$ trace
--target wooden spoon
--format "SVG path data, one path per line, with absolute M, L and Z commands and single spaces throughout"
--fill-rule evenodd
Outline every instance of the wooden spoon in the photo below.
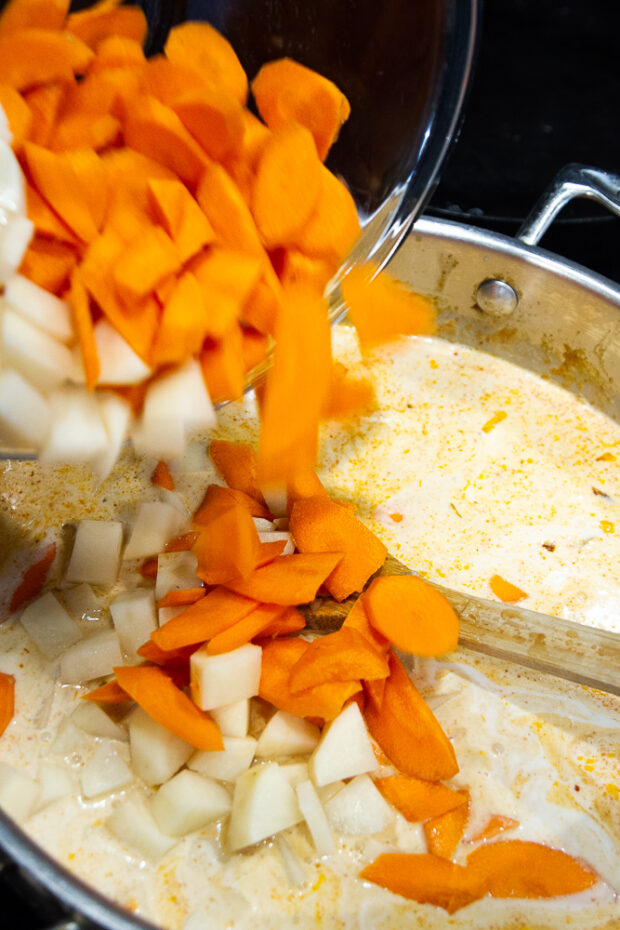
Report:
M 427 582 L 446 597 L 460 618 L 459 643 L 462 647 L 613 694 L 620 695 L 620 635 L 536 612 L 513 605 L 507 605 L 449 589 L 432 582 Z M 359 595 L 354 595 L 342 602 L 337 602 L 328 597 L 321 597 L 301 609 L 310 628 L 328 632 L 338 629 Z M 377 575 L 416 574 L 390 555 Z

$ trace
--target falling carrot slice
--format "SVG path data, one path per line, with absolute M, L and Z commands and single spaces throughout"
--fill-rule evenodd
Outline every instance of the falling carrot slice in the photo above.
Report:
M 231 488 L 239 490 L 257 499 L 260 503 L 264 504 L 264 498 L 257 481 L 257 466 L 256 455 L 253 449 L 249 444 L 219 440 L 213 440 L 209 447 L 209 454 L 213 462 L 227 484 Z
M 413 575 L 385 576 L 374 579 L 363 596 L 363 602 L 371 625 L 401 651 L 420 656 L 437 656 L 455 649 L 458 643 L 459 627 L 458 617 L 445 597 L 438 591 L 422 579 Z
M 104 703 L 123 703 L 131 700 L 131 696 L 123 689 L 120 686 L 114 679 L 82 696 L 82 700 Z

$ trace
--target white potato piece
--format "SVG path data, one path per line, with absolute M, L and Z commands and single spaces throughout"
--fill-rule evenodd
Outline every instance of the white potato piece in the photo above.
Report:
M 287 508 L 288 498 L 287 489 L 285 484 L 279 485 L 261 485 L 260 488 L 270 513 L 277 518 L 283 518 L 287 516 Z
M 146 859 L 153 862 L 159 861 L 172 847 L 176 843 L 175 839 L 165 836 L 159 829 L 151 813 L 143 801 L 130 799 L 119 805 L 106 822 L 107 829 L 120 841 L 139 853 Z
M 152 589 L 146 588 L 140 588 L 136 590 L 120 594 L 110 603 L 109 607 L 122 651 L 127 657 L 128 661 L 134 664 L 142 661 L 137 653 L 137 649 L 149 639 L 152 632 L 158 627 L 158 622 L 155 599 Z
M 279 763 L 281 772 L 292 787 L 295 788 L 302 782 L 308 780 L 309 777 L 308 766 L 306 762 L 294 762 L 290 763 Z
M 187 608 L 184 607 L 164 607 L 158 609 L 158 623 L 160 627 L 181 613 Z
M 187 551 L 179 552 L 166 552 L 158 554 L 155 596 L 158 601 L 171 591 L 176 591 L 191 588 L 201 587 L 203 583 L 197 575 L 197 557 L 193 552 Z
M 95 394 L 100 413 L 108 438 L 106 449 L 91 459 L 91 468 L 96 477 L 102 480 L 109 475 L 119 455 L 121 448 L 127 437 L 132 415 L 130 404 L 122 398 L 109 392 L 104 392 Z
M 322 786 L 316 787 L 317 794 L 323 806 L 341 790 L 345 787 L 346 783 L 341 780 Z
M 191 655 L 190 662 L 191 690 L 194 701 L 202 710 L 209 710 L 257 695 L 259 690 L 262 653 L 261 646 L 246 644 L 233 651 L 216 655 L 208 655 L 206 647 L 202 647 Z
M 34 810 L 42 788 L 39 783 L 24 772 L 4 762 L 0 762 L 0 807 L 13 819 L 19 822 L 26 820 Z
M 218 421 L 207 390 L 200 365 L 196 359 L 190 359 L 186 363 L 159 377 L 149 386 L 145 397 L 142 418 L 144 422 L 177 420 L 191 430 L 213 428 Z
M 233 737 L 223 736 L 224 750 L 220 751 L 197 750 L 187 762 L 189 768 L 203 775 L 223 781 L 235 781 L 243 772 L 247 771 L 252 763 L 256 748 L 256 740 L 251 737 Z
M 106 611 L 104 604 L 104 599 L 99 597 L 88 583 L 82 582 L 72 587 L 63 589 L 62 594 L 63 601 L 68 612 L 77 621 L 85 621 L 87 628 L 94 629 L 96 624 L 101 623 Z
M 151 375 L 152 370 L 135 352 L 120 333 L 103 317 L 94 325 L 94 338 L 99 359 L 100 369 L 98 384 L 103 385 L 132 385 L 139 384 Z
M 71 555 L 65 577 L 67 581 L 76 583 L 85 582 L 97 585 L 113 585 L 117 580 L 123 537 L 123 524 L 117 521 L 83 520 L 78 523 Z
M 79 684 L 112 674 L 114 667 L 122 665 L 122 656 L 117 634 L 113 629 L 95 635 L 83 640 L 66 651 L 61 658 L 60 665 L 60 681 L 67 684 Z
M 166 420 L 155 419 L 147 420 L 141 418 L 133 422 L 131 433 L 131 437 L 135 452 L 139 456 L 170 461 L 175 461 L 181 458 L 184 454 L 186 446 L 185 427 L 181 420 L 170 419 Z
M 295 786 L 298 803 L 311 835 L 318 855 L 320 856 L 332 854 L 336 848 L 326 814 L 314 786 L 309 779 Z
M 276 762 L 255 766 L 240 776 L 236 783 L 227 837 L 228 848 L 233 852 L 248 846 L 299 823 L 303 819 L 294 790 L 283 775 L 277 763 Z
M 44 760 L 39 763 L 38 779 L 41 789 L 34 812 L 38 812 L 61 798 L 75 794 L 77 787 L 75 777 L 67 766 Z
M 292 534 L 289 532 L 275 530 L 268 532 L 259 532 L 258 535 L 261 543 L 268 542 L 285 542 L 281 555 L 289 555 L 294 553 L 295 549 L 295 543 Z
M 321 735 L 318 727 L 302 718 L 293 715 L 283 710 L 278 710 L 270 719 L 259 737 L 256 753 L 259 758 L 271 758 L 281 756 L 302 755 L 311 753 L 317 746 Z
M 16 312 L 5 306 L 0 316 L 2 359 L 3 367 L 14 367 L 37 388 L 45 393 L 61 385 L 75 368 L 71 349 L 22 317 Z
M 209 712 L 218 725 L 223 736 L 240 737 L 246 737 L 248 733 L 250 706 L 249 699 L 246 698 L 217 708 L 214 708 Z
M 148 785 L 159 785 L 171 778 L 187 761 L 194 752 L 194 748 L 151 718 L 145 711 L 138 707 L 132 714 L 129 723 L 129 735 L 132 767 L 136 775 Z
M 19 274 L 13 274 L 5 284 L 4 299 L 9 306 L 32 323 L 63 343 L 70 343 L 75 336 L 73 321 L 70 305 L 23 276 Z
M 40 597 L 30 603 L 21 614 L 20 620 L 30 638 L 44 655 L 49 658 L 56 658 L 67 649 L 80 641 L 82 637 L 81 630 L 52 592 L 47 592 Z
M 273 532 L 275 528 L 273 522 L 263 518 L 253 517 L 253 521 L 255 526 L 258 533 L 269 533 Z
M 12 444 L 18 445 L 22 443 L 38 448 L 44 443 L 49 428 L 50 412 L 48 400 L 22 375 L 13 369 L 7 368 L 0 372 L 0 436 Z
M 204 777 L 192 771 L 183 770 L 164 784 L 150 801 L 149 808 L 160 830 L 167 835 L 178 837 L 194 832 L 229 813 L 232 806 L 232 800 L 226 788 L 215 781 Z
M 376 769 L 377 763 L 362 715 L 357 704 L 352 702 L 324 729 L 320 742 L 310 758 L 309 769 L 312 780 L 318 787 L 335 781 L 352 777 Z
M 280 833 L 275 838 L 275 845 L 279 852 L 290 886 L 297 887 L 304 884 L 308 878 L 307 872 L 302 861 L 296 853 L 290 843 L 284 835 Z
M 25 216 L 12 215 L 5 226 L 0 226 L 0 280 L 5 280 L 20 266 L 34 234 L 34 223 Z
M 186 526 L 186 519 L 178 508 L 161 500 L 151 502 L 142 502 L 139 507 L 136 519 L 128 542 L 123 554 L 123 559 L 141 559 L 158 555 L 164 548 L 167 542 L 185 530 Z
M 69 718 L 74 725 L 97 738 L 127 742 L 128 738 L 126 729 L 113 721 L 103 708 L 97 704 L 90 701 L 80 701 L 75 709 L 71 714 Z
M 108 740 L 99 743 L 92 759 L 82 768 L 81 775 L 82 795 L 88 799 L 119 790 L 132 782 L 134 778 L 133 773 L 120 755 L 117 748 Z
M 325 803 L 325 810 L 329 824 L 336 831 L 350 835 L 370 835 L 381 832 L 394 820 L 394 811 L 375 786 L 369 776 L 364 774 L 356 777 L 331 799 Z
M 71 721 L 70 717 L 63 717 L 59 723 L 53 740 L 49 748 L 49 755 L 63 756 L 66 760 L 74 753 L 80 753 L 89 749 L 93 744 L 93 739 L 83 729 L 78 727 Z
M 0 142 L 4 143 L 8 146 L 10 146 L 13 139 L 13 135 L 11 132 L 8 120 L 3 108 L 0 105 Z
M 4 142 L 0 142 L 0 213 L 9 214 L 26 215 L 25 185 L 20 165 L 10 146 Z
M 76 464 L 88 463 L 93 459 L 105 452 L 109 441 L 96 398 L 85 387 L 75 386 L 58 387 L 50 393 L 49 398 L 51 419 L 49 432 L 39 454 L 40 461 L 47 464 L 55 464 L 59 463 Z

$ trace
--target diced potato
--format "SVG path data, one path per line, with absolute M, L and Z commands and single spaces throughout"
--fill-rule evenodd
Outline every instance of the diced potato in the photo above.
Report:
M 283 776 L 277 763 L 269 763 L 255 766 L 239 777 L 236 784 L 228 830 L 227 841 L 228 848 L 234 852 L 299 823 L 303 818 L 299 808 L 294 790 Z
M 185 428 L 181 420 L 146 420 L 142 418 L 133 423 L 131 433 L 132 441 L 136 455 L 169 461 L 176 461 L 183 456 L 185 449 Z
M 109 675 L 116 666 L 122 665 L 122 657 L 118 637 L 115 631 L 111 630 L 94 635 L 74 645 L 62 655 L 60 663 L 60 681 L 67 684 L 78 684 Z
M 44 760 L 39 764 L 38 779 L 41 789 L 36 805 L 35 811 L 38 812 L 61 798 L 76 794 L 76 782 L 72 772 L 67 766 L 61 765 Z
M 120 841 L 141 854 L 144 858 L 153 862 L 158 862 L 172 847 L 177 840 L 164 835 L 159 829 L 151 813 L 142 800 L 128 800 L 118 806 L 106 822 L 107 829 Z
M 71 722 L 92 736 L 103 739 L 109 739 L 126 742 L 128 738 L 126 729 L 113 721 L 103 708 L 97 704 L 89 701 L 80 701 L 70 716 Z
M 377 763 L 364 721 L 357 703 L 352 702 L 324 729 L 320 742 L 310 758 L 309 765 L 310 776 L 315 785 L 320 786 L 342 779 L 346 779 L 376 769 Z
M 77 752 L 81 752 L 94 744 L 89 734 L 84 730 L 78 727 L 71 721 L 70 717 L 63 717 L 58 725 L 54 738 L 49 748 L 50 755 L 55 755 L 67 758 Z
M 17 216 L 13 215 L 7 223 L 0 228 L 0 280 L 6 280 L 12 272 L 16 271 L 21 264 L 34 233 L 34 223 L 25 216 Z
M 155 594 L 158 601 L 169 592 L 190 588 L 201 587 L 203 583 L 197 575 L 197 557 L 192 551 L 182 551 L 180 552 L 166 552 L 158 554 L 158 561 Z
M 279 852 L 290 886 L 297 887 L 304 884 L 308 878 L 306 870 L 303 863 L 294 850 L 287 838 L 281 833 L 275 837 L 275 845 Z
M 140 559 L 158 555 L 164 548 L 167 542 L 185 530 L 186 522 L 181 512 L 175 507 L 168 503 L 161 501 L 141 502 L 131 535 L 123 554 L 124 559 Z
M 0 762 L 0 806 L 10 817 L 19 822 L 26 820 L 34 810 L 41 791 L 40 784 L 25 773 L 4 762 Z
M 346 783 L 340 779 L 339 781 L 333 782 L 323 786 L 316 786 L 317 794 L 323 806 L 340 791 L 345 787 Z
M 273 522 L 266 519 L 257 517 L 252 517 L 255 526 L 258 533 L 270 532 L 274 532 L 274 526 Z
M 185 610 L 185 607 L 164 607 L 158 609 L 158 624 L 160 627 Z
M 197 705 L 204 710 L 209 710 L 257 695 L 259 690 L 262 653 L 261 647 L 248 643 L 233 651 L 216 655 L 209 655 L 206 647 L 202 647 L 192 654 L 190 661 L 192 696 Z
M 108 438 L 96 398 L 85 387 L 75 386 L 57 387 L 49 394 L 50 412 L 50 427 L 44 444 L 39 453 L 40 461 L 46 464 L 85 464 L 106 451 Z
M 308 766 L 306 762 L 293 762 L 284 764 L 280 763 L 280 768 L 282 773 L 294 789 L 302 782 L 308 780 L 309 776 Z
M 328 855 L 334 852 L 336 848 L 326 814 L 314 786 L 309 779 L 296 786 L 298 804 L 311 834 L 318 856 Z
M 228 814 L 232 805 L 231 797 L 225 787 L 211 779 L 205 778 L 193 771 L 183 770 L 163 785 L 149 803 L 149 807 L 160 830 L 167 835 L 179 837 L 195 831 Z
M 74 543 L 66 574 L 66 580 L 70 582 L 86 582 L 97 585 L 113 585 L 117 579 L 123 536 L 123 527 L 120 521 L 82 520 L 77 525 Z
M 360 775 L 355 778 L 325 804 L 325 810 L 329 824 L 335 830 L 341 833 L 353 835 L 370 835 L 380 832 L 390 824 L 394 818 L 394 811 L 378 790 L 368 775 Z
M 0 142 L 0 210 L 9 216 L 26 216 L 26 202 L 24 178 L 17 158 L 10 146 L 4 142 Z
M 134 351 L 123 337 L 106 319 L 102 318 L 95 324 L 94 335 L 100 367 L 98 383 L 105 385 L 131 385 L 140 383 L 150 376 L 151 370 Z
M 136 650 L 147 641 L 158 625 L 158 620 L 154 595 L 152 589 L 140 588 L 136 590 L 121 594 L 110 603 L 110 611 L 117 634 L 122 652 L 126 655 L 129 662 L 134 663 L 141 661 Z
M 261 758 L 272 758 L 280 756 L 310 754 L 319 743 L 320 731 L 318 727 L 301 718 L 279 709 L 271 718 L 260 735 L 256 751 L 256 755 Z
M 246 698 L 211 710 L 210 714 L 219 726 L 222 735 L 236 737 L 245 737 L 248 733 L 250 705 L 249 699 Z
M 100 413 L 108 438 L 106 449 L 91 459 L 91 469 L 96 477 L 101 480 L 107 477 L 111 471 L 118 457 L 122 445 L 127 438 L 129 426 L 132 416 L 131 407 L 125 399 L 109 392 L 96 395 Z
M 104 794 L 119 790 L 129 784 L 133 780 L 134 775 L 111 742 L 107 740 L 99 744 L 92 759 L 85 765 L 81 772 L 82 795 L 89 799 Z
M 171 778 L 187 761 L 194 751 L 193 747 L 155 721 L 142 708 L 136 708 L 129 721 L 129 733 L 132 767 L 136 775 L 148 785 L 159 785 Z
M 71 309 L 68 303 L 48 292 L 20 274 L 13 274 L 6 283 L 4 293 L 4 300 L 23 317 L 61 342 L 68 343 L 74 338 L 74 330 Z
M 62 384 L 73 367 L 73 359 L 70 349 L 62 343 L 5 306 L 0 315 L 0 342 L 2 346 L 3 366 L 15 368 L 37 388 L 44 393 Z
M 218 751 L 198 750 L 194 754 L 187 763 L 189 768 L 204 775 L 224 781 L 233 781 L 250 767 L 254 757 L 257 743 L 252 737 L 233 737 L 223 736 L 224 750 Z
M 55 596 L 51 592 L 47 592 L 27 606 L 22 613 L 20 620 L 30 638 L 47 658 L 55 658 L 81 639 L 81 632 L 78 626 Z
M 10 444 L 40 447 L 46 439 L 49 427 L 50 413 L 48 400 L 25 377 L 16 370 L 5 368 L 0 374 L 0 437 Z

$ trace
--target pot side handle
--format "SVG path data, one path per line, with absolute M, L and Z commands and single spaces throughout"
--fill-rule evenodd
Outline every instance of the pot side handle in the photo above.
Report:
M 591 167 L 578 164 L 569 164 L 560 171 L 532 209 L 517 233 L 517 238 L 525 244 L 532 246 L 537 244 L 557 215 L 567 203 L 576 198 L 583 197 L 595 200 L 620 217 L 620 176 Z

